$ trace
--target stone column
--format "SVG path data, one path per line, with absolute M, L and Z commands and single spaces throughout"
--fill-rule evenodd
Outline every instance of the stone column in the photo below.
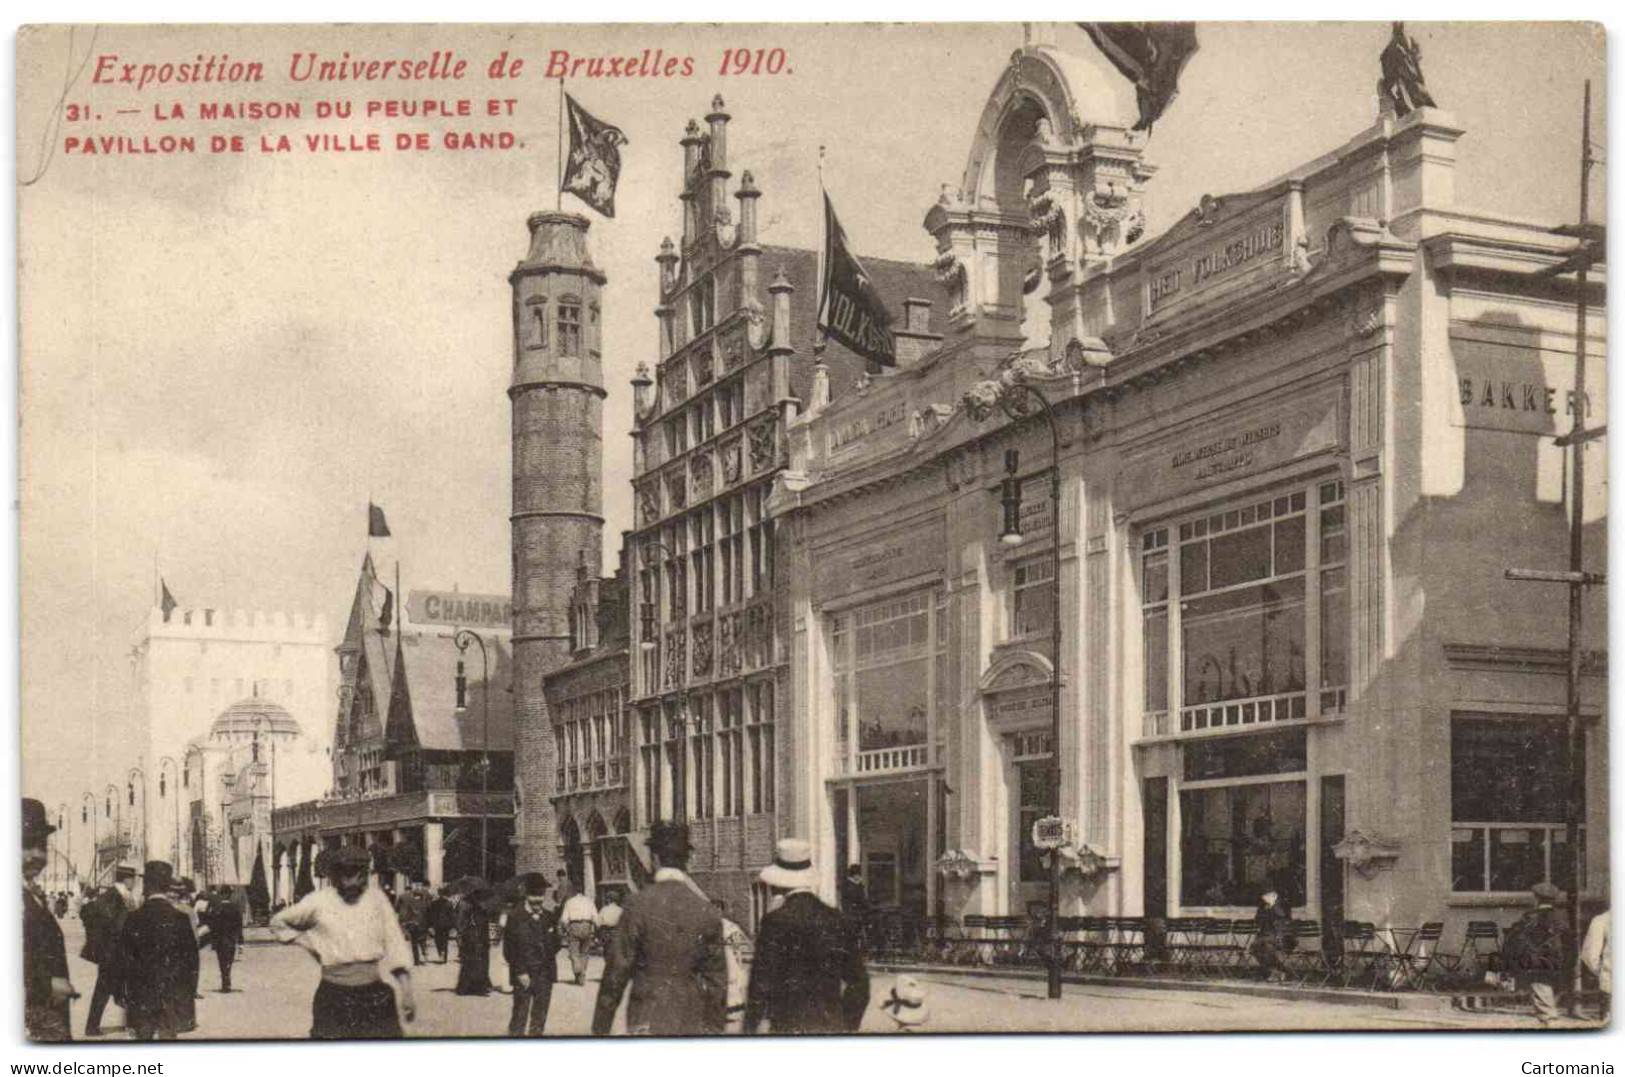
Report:
M 424 824 L 423 830 L 426 878 L 429 886 L 436 889 L 444 884 L 443 865 L 443 856 L 444 824 L 437 821 L 429 821 Z

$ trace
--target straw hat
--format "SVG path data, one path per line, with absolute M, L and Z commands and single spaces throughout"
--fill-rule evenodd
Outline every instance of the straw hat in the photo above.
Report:
M 891 988 L 889 995 L 881 1004 L 881 1008 L 899 1025 L 916 1026 L 924 1024 L 929 1016 L 923 989 L 918 981 L 912 976 L 898 976 Z
M 816 888 L 811 842 L 795 838 L 780 839 L 776 846 L 774 862 L 762 870 L 758 878 L 763 884 L 773 888 L 789 890 Z

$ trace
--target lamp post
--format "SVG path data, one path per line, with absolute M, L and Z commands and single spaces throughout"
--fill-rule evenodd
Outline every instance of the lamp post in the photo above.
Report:
M 160 758 L 160 774 L 159 781 L 161 802 L 167 798 L 168 785 L 174 781 L 174 776 L 178 775 L 179 767 L 172 757 L 165 755 Z M 180 818 L 180 790 L 178 785 L 175 789 L 174 824 L 174 842 L 171 859 L 178 873 L 181 871 Z M 170 776 L 166 778 L 165 767 Z
M 276 727 L 267 713 L 261 711 L 255 715 L 255 729 L 253 747 L 253 761 L 257 764 L 259 760 L 259 729 L 262 724 L 267 728 L 271 754 L 269 777 L 269 811 L 268 820 L 274 820 L 276 793 Z M 270 889 L 273 908 L 277 900 L 278 873 L 275 861 L 275 845 L 273 836 L 272 845 L 272 861 L 270 871 L 271 878 Z M 261 839 L 256 828 L 255 839 L 257 848 Z
M 143 863 L 150 858 L 150 849 L 148 823 L 148 793 L 146 776 L 143 769 L 139 766 L 131 768 L 127 777 L 129 803 L 133 811 L 135 806 L 135 779 L 139 775 L 141 782 L 141 859 Z
M 118 795 L 118 791 L 113 783 L 108 783 L 105 790 L 105 813 L 106 817 L 113 820 L 114 826 L 113 842 L 115 877 L 117 865 L 123 861 L 122 799 Z M 114 804 L 117 800 L 117 812 L 115 815 Z
M 1061 818 L 1061 681 L 1062 647 L 1060 548 L 1061 544 L 1060 433 L 1046 396 L 1027 383 L 1027 378 L 1046 369 L 1036 359 L 1016 357 L 995 379 L 979 382 L 965 393 L 963 401 L 972 421 L 983 422 L 997 406 L 1012 420 L 1023 420 L 1035 414 L 1043 417 L 1051 438 L 1052 592 L 1051 757 L 1050 776 L 1052 816 Z M 1050 850 L 1048 909 L 1048 997 L 1061 999 L 1061 941 L 1058 912 L 1061 871 L 1059 847 Z M 1011 547 L 1024 541 L 1020 526 L 1021 498 L 1018 450 L 1006 451 L 1006 475 L 1000 486 L 1003 515 L 1000 542 Z
M 462 656 L 471 640 L 479 644 L 482 660 L 482 706 L 483 710 L 482 729 L 481 790 L 480 816 L 481 826 L 480 877 L 487 878 L 489 756 L 488 748 L 490 687 L 487 649 L 483 637 L 469 629 L 459 628 L 454 635 L 454 642 L 459 651 L 455 687 L 457 712 L 466 712 L 467 681 Z
M 89 878 L 92 884 L 96 883 L 98 875 L 96 859 L 96 832 L 94 811 L 94 794 L 89 791 L 82 792 L 81 822 L 90 828 L 92 852 Z

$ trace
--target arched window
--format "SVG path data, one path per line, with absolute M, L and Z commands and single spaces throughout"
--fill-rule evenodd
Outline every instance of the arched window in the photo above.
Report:
M 546 298 L 541 296 L 532 296 L 525 301 L 527 310 L 525 332 L 527 333 L 526 346 L 532 348 L 543 348 L 547 346 Z

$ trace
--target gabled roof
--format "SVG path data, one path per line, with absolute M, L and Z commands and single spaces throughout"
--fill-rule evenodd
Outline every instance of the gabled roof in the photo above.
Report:
M 408 631 L 392 638 L 392 650 L 397 653 L 389 702 L 386 742 L 390 749 L 416 748 L 428 751 L 512 751 L 514 746 L 513 661 L 505 640 L 486 638 L 492 685 L 489 696 L 489 741 L 485 742 L 486 690 L 481 677 L 481 660 L 478 643 L 460 653 L 450 635 Z M 455 681 L 459 657 L 464 661 L 467 680 L 466 707 L 461 713 L 456 710 Z
M 796 290 L 790 296 L 791 345 L 796 351 L 790 362 L 791 389 L 805 407 L 810 401 L 813 373 L 813 349 L 819 338 L 817 323 L 820 282 L 818 275 L 819 252 L 763 244 L 758 276 L 763 283 L 763 309 L 771 316 L 771 297 L 764 289 L 781 267 Z M 858 256 L 893 318 L 894 330 L 905 325 L 904 300 L 913 297 L 932 301 L 928 332 L 941 333 L 947 321 L 946 294 L 930 267 L 919 263 Z M 867 361 L 834 340 L 827 341 L 823 359 L 829 370 L 832 398 L 856 382 L 867 368 Z

